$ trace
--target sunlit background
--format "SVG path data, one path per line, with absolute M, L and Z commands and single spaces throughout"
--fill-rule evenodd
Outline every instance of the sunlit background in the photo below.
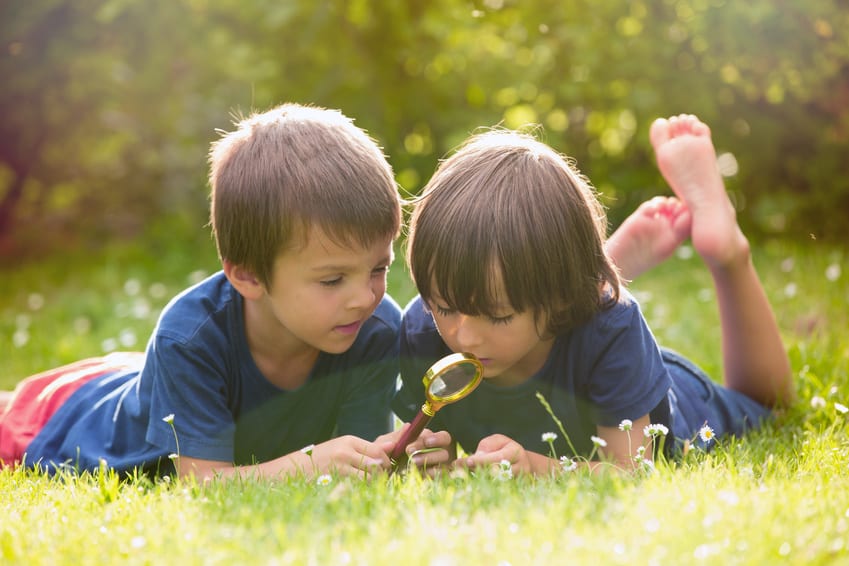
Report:
M 240 115 L 288 101 L 340 108 L 382 144 L 405 194 L 420 192 L 440 159 L 478 127 L 539 125 L 537 134 L 572 158 L 600 191 L 614 227 L 644 199 L 668 191 L 655 166 L 647 130 L 655 117 L 687 112 L 697 114 L 712 127 L 720 167 L 743 226 L 758 250 L 776 243 L 834 248 L 807 261 L 803 247 L 775 253 L 785 262 L 768 283 L 783 326 L 806 336 L 824 327 L 836 305 L 849 301 L 845 263 L 849 186 L 849 11 L 840 0 L 630 0 L 407 0 L 395 2 L 372 0 L 4 0 L 0 5 L 0 386 L 9 386 L 26 374 L 104 351 L 143 349 L 160 310 L 178 291 L 219 267 L 208 227 L 207 151 L 210 143 Z M 667 339 L 693 334 L 713 358 L 717 343 L 682 325 L 685 319 L 648 295 L 642 297 L 654 330 Z M 390 275 L 392 293 L 403 303 L 413 292 L 400 259 Z M 823 291 L 806 289 L 798 276 L 810 272 L 839 298 L 811 304 Z M 685 294 L 710 284 L 681 282 Z M 713 303 L 708 289 L 693 300 Z M 804 296 L 806 305 L 787 311 Z
M 373 0 L 172 0 L 164 3 L 145 0 L 4 0 L 0 10 L 0 253 L 8 265 L 70 247 L 95 247 L 115 237 L 142 237 L 152 225 L 202 227 L 207 213 L 206 152 L 218 129 L 229 129 L 233 115 L 291 100 L 342 109 L 382 143 L 404 190 L 417 193 L 429 177 L 437 161 L 477 126 L 541 124 L 545 140 L 574 158 L 604 196 L 614 224 L 643 199 L 665 189 L 654 167 L 646 130 L 655 116 L 694 112 L 712 127 L 728 183 L 749 233 L 797 238 L 844 238 L 849 196 L 849 13 L 839 0 L 750 1 L 700 0 L 616 1 L 580 0 L 406 0 L 398 3 Z

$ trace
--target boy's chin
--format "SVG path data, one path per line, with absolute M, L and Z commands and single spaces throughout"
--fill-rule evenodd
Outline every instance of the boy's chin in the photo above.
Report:
M 333 354 L 343 354 L 351 348 L 356 340 L 357 334 L 348 337 L 344 340 L 327 340 L 322 344 L 316 345 L 318 349 L 326 353 Z
M 501 372 L 493 371 L 492 371 L 485 369 L 483 375 L 483 379 L 486 380 L 496 380 L 501 376 Z

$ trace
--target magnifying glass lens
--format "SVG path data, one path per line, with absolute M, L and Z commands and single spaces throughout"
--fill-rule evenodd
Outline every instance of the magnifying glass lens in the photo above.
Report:
M 475 379 L 477 371 L 477 366 L 472 363 L 459 363 L 444 371 L 433 379 L 428 388 L 431 397 L 438 399 L 452 396 L 466 388 Z

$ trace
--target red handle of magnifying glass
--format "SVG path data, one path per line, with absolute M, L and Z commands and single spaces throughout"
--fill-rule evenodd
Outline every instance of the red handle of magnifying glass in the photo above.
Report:
M 406 452 L 406 447 L 417 439 L 432 417 L 421 410 L 420 410 L 410 425 L 404 432 L 401 437 L 397 442 L 390 454 L 390 458 L 394 464 L 392 469 L 397 469 L 404 466 L 407 462 L 408 456 Z

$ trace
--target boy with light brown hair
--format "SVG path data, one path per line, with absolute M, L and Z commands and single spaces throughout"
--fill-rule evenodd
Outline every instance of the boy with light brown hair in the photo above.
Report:
M 237 122 L 237 129 L 213 143 L 210 154 L 211 222 L 223 270 L 176 296 L 164 310 L 144 355 L 87 360 L 22 381 L 0 416 L 0 461 L 53 469 L 66 465 L 79 470 L 95 470 L 103 460 L 121 473 L 139 469 L 159 474 L 176 470 L 179 475 L 270 477 L 303 473 L 367 476 L 373 470 L 388 469 L 391 425 L 390 400 L 396 386 L 400 309 L 386 293 L 386 279 L 401 221 L 400 199 L 391 168 L 377 143 L 339 111 L 286 103 Z

